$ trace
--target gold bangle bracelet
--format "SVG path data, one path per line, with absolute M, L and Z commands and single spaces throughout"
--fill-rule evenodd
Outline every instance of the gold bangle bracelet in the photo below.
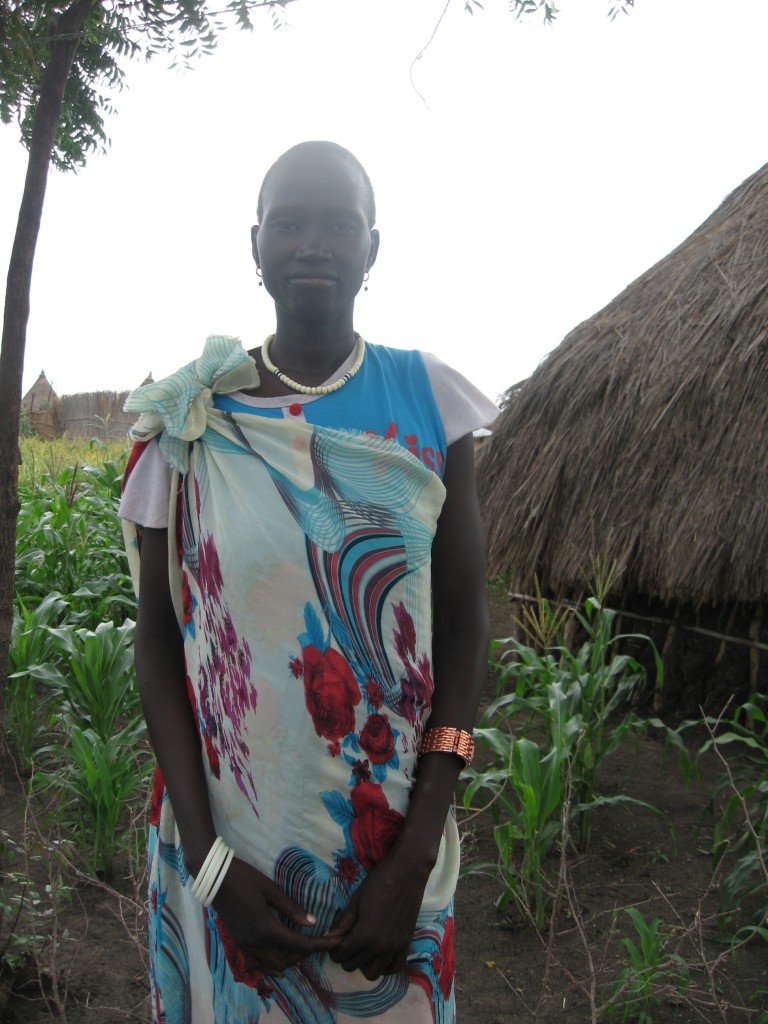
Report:
M 474 741 L 470 732 L 450 727 L 436 727 L 427 730 L 422 739 L 420 746 L 420 756 L 431 752 L 452 753 L 458 755 L 464 762 L 465 769 L 470 765 L 474 755 Z

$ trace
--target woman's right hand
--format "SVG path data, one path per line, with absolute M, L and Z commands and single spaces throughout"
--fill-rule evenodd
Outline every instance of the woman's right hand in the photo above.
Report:
M 268 976 L 278 976 L 313 953 L 324 952 L 336 947 L 341 940 L 335 936 L 309 936 L 294 930 L 283 923 L 278 915 L 290 920 L 300 927 L 312 927 L 317 921 L 265 875 L 244 861 L 234 858 L 213 903 L 222 923 L 242 954 L 247 970 L 256 970 Z

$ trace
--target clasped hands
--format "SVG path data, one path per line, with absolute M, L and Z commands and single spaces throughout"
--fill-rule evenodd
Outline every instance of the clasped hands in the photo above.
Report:
M 385 858 L 371 869 L 338 919 L 324 935 L 312 936 L 295 931 L 281 922 L 278 914 L 303 928 L 315 925 L 317 921 L 266 876 L 250 865 L 235 858 L 213 904 L 227 931 L 237 945 L 244 959 L 246 970 L 279 977 L 286 970 L 312 954 L 325 952 L 346 971 L 359 970 L 369 980 L 404 970 L 418 915 L 428 874 L 407 870 L 393 858 Z

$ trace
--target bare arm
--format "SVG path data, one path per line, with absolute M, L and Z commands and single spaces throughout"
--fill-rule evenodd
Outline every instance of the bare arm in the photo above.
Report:
M 216 836 L 210 807 L 197 727 L 186 689 L 183 644 L 172 603 L 168 578 L 168 538 L 166 530 L 144 529 L 142 538 L 140 595 L 137 622 L 135 656 L 139 690 L 150 737 L 166 786 L 182 840 L 186 862 L 193 875 L 197 875 Z M 235 857 L 213 905 L 245 956 L 249 966 L 267 973 L 277 973 L 315 951 L 331 948 L 333 939 L 306 937 L 282 925 L 275 914 L 279 912 L 303 927 L 314 923 L 302 908 L 283 893 L 269 878 L 242 860 Z
M 432 547 L 433 627 L 433 662 L 435 685 L 429 727 L 448 726 L 470 731 L 474 725 L 487 665 L 489 622 L 485 586 L 485 558 L 483 533 L 475 485 L 473 448 L 471 434 L 449 446 L 444 481 L 447 493 Z M 428 877 L 437 859 L 441 837 L 462 763 L 457 756 L 431 752 L 423 757 L 403 828 L 390 854 L 371 870 L 332 933 L 343 937 L 340 947 L 330 955 L 348 970 L 361 969 L 369 979 L 403 968 Z

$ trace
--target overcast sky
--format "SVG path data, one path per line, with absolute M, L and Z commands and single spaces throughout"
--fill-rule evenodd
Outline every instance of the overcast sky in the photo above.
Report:
M 131 64 L 107 129 L 113 145 L 77 175 L 51 173 L 35 267 L 23 390 L 44 370 L 59 393 L 136 387 L 150 370 L 157 379 L 198 355 L 208 333 L 238 334 L 248 346 L 257 345 L 273 326 L 270 298 L 256 286 L 249 241 L 259 183 L 268 165 L 287 147 L 306 138 L 330 138 L 352 149 L 369 169 L 377 199 L 382 248 L 366 292 L 358 298 L 356 325 L 369 341 L 430 350 L 462 371 L 492 397 L 528 375 L 573 326 L 592 314 L 690 233 L 741 181 L 768 160 L 765 57 L 768 40 L 767 0 L 638 0 L 631 16 L 607 20 L 608 0 L 563 0 L 556 26 L 544 29 L 538 16 L 515 21 L 505 0 L 487 0 L 473 18 L 454 0 L 432 43 L 410 71 L 445 7 L 445 0 L 300 0 L 287 8 L 288 27 L 272 32 L 268 16 L 257 18 L 254 34 L 229 33 L 216 53 L 187 72 L 168 70 L 167 61 Z M 27 159 L 13 126 L 0 128 L 0 261 L 7 266 Z

